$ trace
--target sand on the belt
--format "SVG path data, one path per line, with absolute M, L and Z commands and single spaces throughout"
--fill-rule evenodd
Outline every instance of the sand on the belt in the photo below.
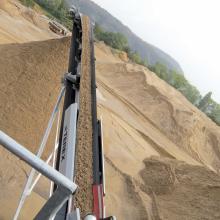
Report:
M 93 170 L 92 139 L 92 120 L 91 97 L 91 63 L 90 50 L 91 52 L 90 43 L 90 25 L 89 18 L 83 15 L 82 22 L 83 33 L 82 40 L 82 45 L 81 70 L 80 93 L 80 101 L 79 108 L 80 108 L 78 121 L 77 128 L 77 134 L 76 157 L 76 184 L 80 187 L 76 196 L 76 206 L 80 208 L 82 215 L 84 215 L 92 212 L 93 208 L 93 197 L 92 193 L 93 175 Z

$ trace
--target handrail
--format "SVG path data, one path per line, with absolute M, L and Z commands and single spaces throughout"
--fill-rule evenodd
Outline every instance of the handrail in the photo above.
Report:
M 52 218 L 60 209 L 62 206 L 68 199 L 71 195 L 75 193 L 77 189 L 77 185 L 62 174 L 50 166 L 48 164 L 38 157 L 24 147 L 18 143 L 13 139 L 4 133 L 5 132 L 0 131 L 0 144 L 4 147 L 9 151 L 27 163 L 32 167 L 54 182 L 58 187 L 54 194 L 50 198 L 46 203 L 38 214 L 35 218 L 35 220 L 41 220 L 43 219 L 48 220 Z
M 55 139 L 54 148 L 52 159 L 52 167 L 55 168 L 55 164 L 57 152 L 59 143 L 58 137 L 59 133 L 60 121 L 60 109 L 59 111 L 57 121 L 56 135 Z M 49 196 L 50 197 L 52 196 L 54 187 L 54 183 L 51 181 L 50 185 L 50 189 Z
M 4 133 L 5 132 L 0 131 L 0 144 L 3 146 L 9 151 L 27 163 L 39 172 L 54 182 L 59 186 L 61 186 L 69 190 L 73 193 L 77 190 L 77 185 L 71 181 L 66 177 L 62 174 L 50 166 L 44 161 L 25 148 L 25 147 L 18 143 L 13 139 Z
M 37 153 L 37 157 L 41 157 L 42 154 L 44 149 L 49 135 L 55 118 L 57 113 L 59 109 L 59 106 L 60 104 L 65 91 L 65 87 L 62 87 L 62 88 L 57 99 L 55 106 L 52 113 L 43 137 Z M 13 220 L 17 220 L 18 217 L 21 209 L 29 192 L 30 187 L 31 183 L 36 171 L 32 168 L 29 175 L 27 180 L 20 198 L 19 203 L 14 216 Z
M 38 182 L 42 174 L 40 173 L 39 173 L 33 182 L 34 183 L 30 186 L 29 190 L 28 190 L 26 195 L 30 195 L 30 194 L 35 186 Z M 56 152 L 58 148 L 58 143 L 55 147 L 54 151 L 52 152 L 46 161 L 46 162 L 48 165 L 51 160 L 53 156 Z

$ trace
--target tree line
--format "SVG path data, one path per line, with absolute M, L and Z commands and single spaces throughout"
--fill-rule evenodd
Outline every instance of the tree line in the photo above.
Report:
M 148 66 L 148 64 L 147 60 L 143 60 L 139 54 L 135 51 L 132 51 L 129 46 L 127 39 L 123 34 L 119 33 L 104 31 L 96 22 L 94 29 L 95 38 L 100 41 L 102 41 L 106 44 L 115 49 L 126 52 L 130 60 L 136 63 L 141 65 Z
M 178 71 L 168 69 L 165 65 L 158 63 L 156 63 L 156 64 L 152 66 L 148 66 L 149 69 L 162 79 L 182 93 L 190 102 L 203 112 L 209 117 L 217 124 L 220 125 L 220 105 L 212 99 L 212 92 L 208 92 L 207 94 L 202 97 L 202 96 L 197 88 L 188 82 L 188 81 L 183 74 L 176 72 Z

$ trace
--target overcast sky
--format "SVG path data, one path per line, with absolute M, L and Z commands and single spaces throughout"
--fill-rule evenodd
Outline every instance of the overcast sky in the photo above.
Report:
M 220 103 L 220 55 L 220 0 L 93 0 L 120 20 L 139 36 L 144 40 L 158 47 L 166 52 L 176 59 L 183 68 L 186 78 L 200 90 L 202 94 L 213 91 L 213 98 Z

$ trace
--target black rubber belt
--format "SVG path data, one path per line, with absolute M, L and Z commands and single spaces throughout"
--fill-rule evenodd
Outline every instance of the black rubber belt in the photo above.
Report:
M 100 184 L 100 164 L 99 157 L 100 151 L 99 153 L 98 134 L 98 129 L 97 112 L 97 108 L 96 89 L 97 88 L 96 83 L 95 64 L 94 47 L 93 28 L 91 24 L 90 31 L 90 38 L 91 58 L 91 95 L 92 103 L 91 101 L 92 107 L 92 118 L 93 138 L 93 147 L 92 145 L 93 151 L 93 178 L 94 184 Z

